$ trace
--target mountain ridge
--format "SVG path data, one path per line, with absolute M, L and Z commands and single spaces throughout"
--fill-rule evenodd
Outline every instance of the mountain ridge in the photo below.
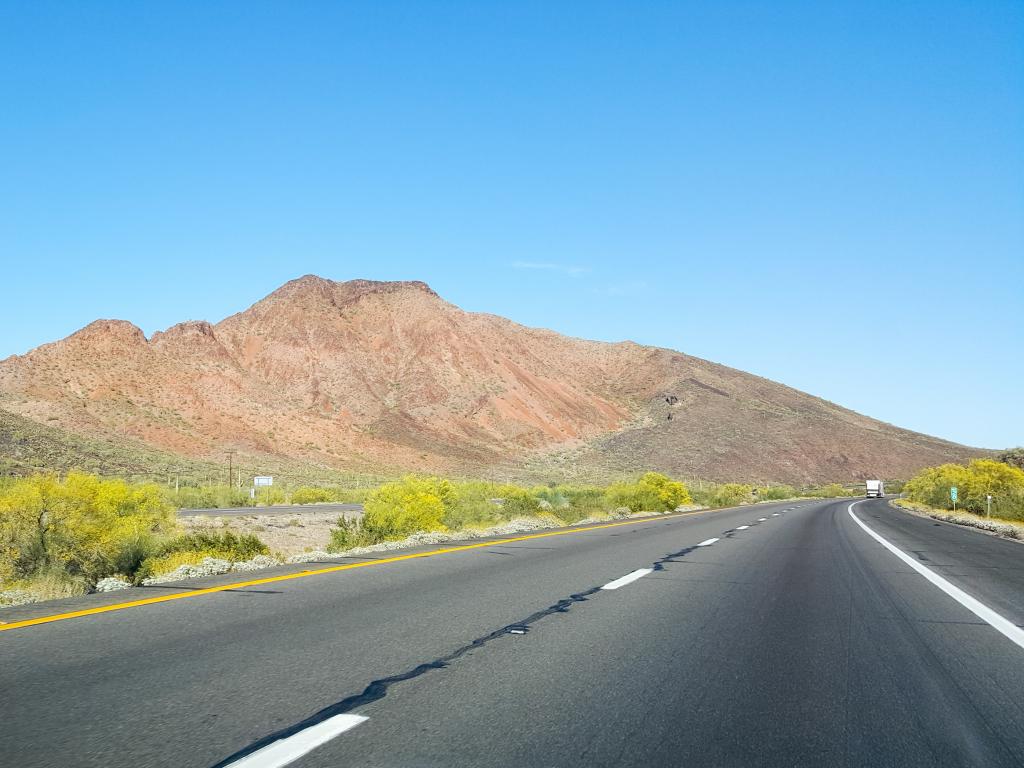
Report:
M 775 382 L 665 348 L 577 339 L 489 314 L 465 312 L 419 281 L 334 281 L 308 274 L 284 284 L 248 308 L 216 323 L 192 319 L 146 336 L 137 326 L 125 320 L 97 320 L 63 339 L 0 361 L 0 406 L 21 416 L 86 436 L 127 438 L 192 458 L 208 458 L 228 450 L 351 471 L 399 470 L 543 477 L 611 477 L 648 469 L 711 479 L 806 482 L 906 476 L 921 466 L 978 455 L 980 451 L 890 425 Z

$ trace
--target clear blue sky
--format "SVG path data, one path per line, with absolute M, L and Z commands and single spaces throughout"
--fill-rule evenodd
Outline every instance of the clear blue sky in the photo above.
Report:
M 0 358 L 61 337 L 99 317 L 128 318 L 149 333 L 185 319 L 219 320 L 304 272 L 333 278 L 422 279 L 460 306 L 579 336 L 663 345 L 763 375 L 896 424 L 976 445 L 1024 444 L 1024 4 L 1019 2 L 395 3 L 55 3 L 25 0 L 0 4 L 0 254 L 4 290 L 0 310 Z

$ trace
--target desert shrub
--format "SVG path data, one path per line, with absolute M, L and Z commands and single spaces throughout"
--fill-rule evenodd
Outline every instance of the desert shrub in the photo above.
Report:
M 506 519 L 535 516 L 541 512 L 540 500 L 533 492 L 520 487 L 506 484 L 498 487 L 496 498 L 500 499 L 499 514 L 501 518 Z
M 759 488 L 757 496 L 760 500 L 783 500 L 797 497 L 797 491 L 793 486 L 785 485 L 777 485 Z
M 144 579 L 169 573 L 184 565 L 200 565 L 205 558 L 210 557 L 218 559 L 224 559 L 218 551 L 191 551 L 171 552 L 165 555 L 153 556 L 146 560 L 134 575 L 133 579 L 137 584 Z
M 330 490 L 323 488 L 302 487 L 295 490 L 291 495 L 291 503 L 298 505 L 329 502 L 333 500 L 333 495 Z
M 552 512 L 559 518 L 568 523 L 574 523 L 586 518 L 598 518 L 604 516 L 610 507 L 606 497 L 605 489 L 593 486 L 556 486 L 555 493 L 568 501 L 568 507 L 553 506 Z
M 285 491 L 278 487 L 274 486 L 256 488 L 255 499 L 256 505 L 267 506 L 286 503 L 286 497 Z
M 403 538 L 420 531 L 430 531 L 445 530 L 445 504 L 452 505 L 455 493 L 451 483 L 444 479 L 409 475 L 399 481 L 385 484 L 368 496 L 364 506 L 364 514 L 360 526 L 362 534 L 368 542 L 376 542 Z
M 269 554 L 269 548 L 253 534 L 244 534 L 240 535 L 230 531 L 195 531 L 163 541 L 133 571 L 120 571 L 132 576 L 136 582 L 148 577 L 168 572 L 183 564 L 198 564 L 207 556 L 232 562 L 248 560 L 260 554 Z
M 715 508 L 733 507 L 752 500 L 752 487 L 749 485 L 734 483 L 726 483 L 715 487 L 709 501 L 708 506 Z
M 987 495 L 992 494 L 992 514 L 1010 519 L 1024 519 L 1024 470 L 994 460 L 973 460 L 968 465 L 948 464 L 924 469 L 906 483 L 903 490 L 908 499 L 939 509 L 951 509 L 950 487 L 958 487 L 958 508 L 983 515 L 987 510 Z
M 594 486 L 552 485 L 554 486 L 539 486 L 532 489 L 531 494 L 536 500 L 540 511 L 553 515 L 562 521 L 571 524 L 586 518 L 604 517 L 611 507 L 606 495 L 606 489 Z
M 331 536 L 327 548 L 327 552 L 341 552 L 354 547 L 367 545 L 373 543 L 363 531 L 359 520 L 350 520 L 342 516 L 337 523 L 337 527 L 331 529 Z
M 268 554 L 268 547 L 253 534 L 237 534 L 231 531 L 212 531 L 194 531 L 174 538 L 163 543 L 159 548 L 157 554 L 164 555 L 175 552 L 207 552 L 214 551 L 222 553 L 223 559 L 234 560 L 247 560 L 259 554 Z
M 607 502 L 614 508 L 628 508 L 631 512 L 648 511 L 670 511 L 681 505 L 691 503 L 692 499 L 685 485 L 658 473 L 648 472 L 641 477 L 639 481 L 632 483 L 621 482 L 610 485 L 606 492 Z
M 63 573 L 71 580 L 80 579 L 89 585 L 109 574 L 129 570 L 143 561 L 153 550 L 159 538 L 176 529 L 173 513 L 160 488 L 153 484 L 132 485 L 120 480 L 104 480 L 91 475 L 71 473 L 63 482 L 50 475 L 37 475 L 12 483 L 0 493 L 0 580 L 30 579 L 44 573 Z
M 450 483 L 448 490 L 441 499 L 444 509 L 442 522 L 447 529 L 456 529 L 490 525 L 504 518 L 505 510 L 501 487 L 495 483 L 484 481 L 467 481 L 456 483 Z

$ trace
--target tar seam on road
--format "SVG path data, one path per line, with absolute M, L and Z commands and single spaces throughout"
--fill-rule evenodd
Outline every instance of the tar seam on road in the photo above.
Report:
M 324 708 L 298 723 L 269 735 L 215 764 L 212 768 L 228 768 L 244 758 L 273 744 L 339 715 L 349 713 L 354 709 L 369 704 L 385 697 L 392 685 L 414 679 L 431 671 L 442 669 L 471 651 L 483 647 L 497 638 L 512 634 L 519 635 L 526 634 L 534 623 L 555 613 L 567 613 L 574 604 L 586 601 L 591 596 L 600 591 L 601 587 L 593 587 L 561 599 L 547 608 L 533 613 L 522 620 L 505 626 L 476 639 L 439 658 L 418 665 L 402 673 L 378 679 L 369 683 L 361 693 L 350 696 Z
M 392 685 L 417 678 L 431 671 L 445 668 L 451 663 L 473 650 L 483 647 L 497 638 L 507 635 L 525 635 L 535 623 L 548 616 L 558 613 L 567 613 L 575 604 L 585 602 L 592 596 L 602 591 L 602 587 L 595 586 L 561 599 L 545 609 L 532 613 L 524 619 L 504 626 L 472 641 L 441 657 L 418 665 L 402 673 L 378 679 L 369 683 L 361 693 L 350 696 L 326 707 L 297 723 L 264 737 L 215 764 L 212 768 L 239 768 L 236 764 L 244 758 L 267 747 L 335 717 L 384 698 Z M 671 563 L 696 550 L 698 545 L 694 545 L 666 554 L 653 563 L 650 569 L 639 569 L 646 572 L 663 571 L 665 563 Z
M 923 576 L 927 580 L 994 628 L 1020 647 L 1024 649 L 1024 631 L 996 612 L 902 551 L 868 526 L 854 514 L 853 508 L 860 502 L 855 502 L 848 507 L 848 514 L 861 528 L 901 560 Z
M 710 512 L 723 512 L 736 508 L 728 508 L 719 510 L 706 510 L 668 515 L 653 515 L 649 517 L 577 528 L 540 533 L 489 541 L 374 560 L 346 564 L 282 575 L 226 584 L 102 606 L 7 623 L 0 622 L 0 632 L 58 621 L 217 593 L 253 586 L 366 567 L 377 566 L 407 560 L 423 558 L 501 545 L 515 542 L 653 522 L 691 517 Z

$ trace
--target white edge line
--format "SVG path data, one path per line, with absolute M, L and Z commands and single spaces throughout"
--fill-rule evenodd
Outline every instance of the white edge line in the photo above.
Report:
M 278 768 L 287 765 L 346 731 L 367 720 L 364 716 L 349 714 L 339 714 L 283 739 L 274 742 L 230 764 L 227 768 Z
M 1024 649 L 1024 631 L 1013 623 L 900 550 L 869 527 L 854 514 L 853 507 L 860 502 L 855 502 L 848 507 L 848 514 L 860 527 L 901 560 L 923 576 L 930 582 L 994 628 L 1020 647 Z
M 700 547 L 709 546 L 713 544 L 718 541 L 719 541 L 719 537 L 714 537 L 701 542 L 696 546 Z
M 626 585 L 643 577 L 653 572 L 653 569 L 647 568 L 643 568 L 634 571 L 626 575 L 608 583 L 601 588 L 603 590 L 614 590 Z

